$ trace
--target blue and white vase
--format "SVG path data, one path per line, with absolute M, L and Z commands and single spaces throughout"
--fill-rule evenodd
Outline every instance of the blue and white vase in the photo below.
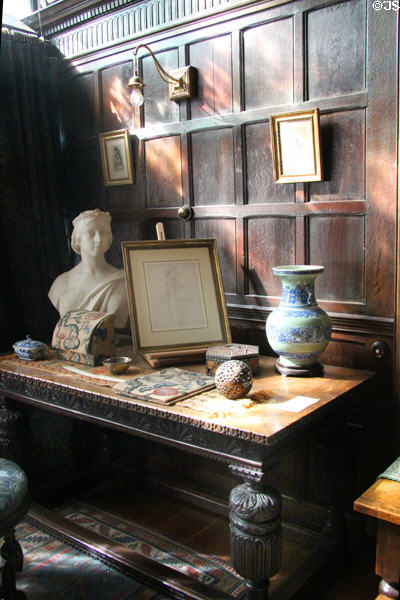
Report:
M 331 324 L 330 319 L 326 312 L 318 306 L 315 296 L 314 287 L 316 277 L 324 270 L 324 266 L 300 265 L 289 265 L 273 267 L 273 273 L 281 278 L 283 294 L 280 305 L 274 309 L 267 319 L 266 326 L 267 339 L 271 347 L 279 356 L 276 365 L 277 370 L 284 375 L 306 376 L 319 374 L 323 369 L 318 357 L 325 349 L 329 342 L 331 334 Z

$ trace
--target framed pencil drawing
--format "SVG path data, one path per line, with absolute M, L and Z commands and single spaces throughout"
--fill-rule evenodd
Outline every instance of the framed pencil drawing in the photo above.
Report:
M 133 175 L 131 149 L 128 129 L 118 130 L 99 134 L 99 138 L 101 154 L 104 183 L 107 186 L 122 185 L 133 183 Z
M 295 112 L 270 115 L 270 123 L 273 163 L 275 183 L 286 183 L 316 181 L 322 181 L 319 118 L 319 109 L 311 109 Z
M 210 345 L 230 341 L 230 332 L 215 239 L 190 239 L 188 240 L 177 240 L 122 242 L 122 246 L 133 340 L 136 351 L 143 354 L 150 354 L 156 352 L 177 352 L 190 349 L 206 348 Z

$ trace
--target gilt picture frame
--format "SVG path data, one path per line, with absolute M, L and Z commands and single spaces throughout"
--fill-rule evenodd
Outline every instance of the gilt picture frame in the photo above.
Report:
M 109 186 L 124 185 L 134 183 L 133 173 L 132 156 L 128 129 L 118 130 L 99 134 L 99 139 L 101 155 L 103 175 L 104 179 L 104 185 Z
M 126 279 L 133 342 L 135 350 L 139 353 L 149 355 L 156 353 L 185 351 L 204 348 L 214 344 L 229 343 L 231 338 L 216 242 L 214 239 L 177 240 L 122 242 L 122 249 Z
M 323 177 L 321 159 L 319 113 L 319 109 L 315 108 L 287 113 L 270 115 L 270 124 L 274 177 L 275 183 L 285 183 L 321 181 Z

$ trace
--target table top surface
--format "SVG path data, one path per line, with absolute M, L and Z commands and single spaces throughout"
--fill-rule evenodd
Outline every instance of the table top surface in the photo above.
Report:
M 13 391 L 13 384 L 19 380 L 29 381 L 29 396 L 35 397 L 35 386 L 42 388 L 46 385 L 56 391 L 70 392 L 83 397 L 87 396 L 100 402 L 111 403 L 113 407 L 120 405 L 133 411 L 154 415 L 205 429 L 224 433 L 266 445 L 291 428 L 300 428 L 315 417 L 317 413 L 323 413 L 324 409 L 333 408 L 334 404 L 347 393 L 372 379 L 374 372 L 331 366 L 325 366 L 323 375 L 318 377 L 284 377 L 275 371 L 273 357 L 260 357 L 260 374 L 254 378 L 252 389 L 247 397 L 255 402 L 250 408 L 242 408 L 232 411 L 216 410 L 211 413 L 204 412 L 183 405 L 179 402 L 173 405 L 166 406 L 133 398 L 123 398 L 110 387 L 106 387 L 88 378 L 77 378 L 74 374 L 67 371 L 61 374 L 44 371 L 37 363 L 14 358 L 10 360 L 3 356 L 0 362 L 0 385 L 3 390 Z M 131 372 L 143 373 L 143 368 L 152 371 L 140 357 L 135 356 Z M 179 368 L 195 371 L 205 374 L 206 368 L 203 363 L 179 365 Z M 312 404 L 306 405 L 311 399 L 315 400 Z M 18 393 L 14 390 L 14 395 L 18 397 Z
M 400 526 L 400 482 L 395 481 L 383 478 L 379 478 L 376 482 L 361 495 L 354 503 L 354 509 L 359 512 Z

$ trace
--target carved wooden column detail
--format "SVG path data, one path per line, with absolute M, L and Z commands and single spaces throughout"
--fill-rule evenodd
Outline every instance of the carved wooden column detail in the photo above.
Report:
M 233 473 L 241 476 L 246 482 L 233 488 L 230 495 L 230 522 L 232 562 L 235 569 L 245 580 L 248 600 L 266 600 L 268 596 L 269 579 L 280 570 L 282 538 L 281 533 L 281 515 L 282 503 L 281 496 L 278 490 L 272 486 L 266 484 L 263 472 L 230 465 Z

